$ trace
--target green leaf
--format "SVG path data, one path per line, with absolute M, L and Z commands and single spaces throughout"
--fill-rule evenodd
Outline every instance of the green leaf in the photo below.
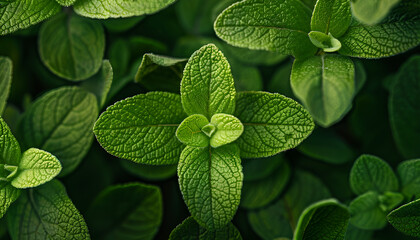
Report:
M 393 7 L 401 1 L 399 0 L 355 0 L 351 1 L 350 0 L 352 13 L 355 18 L 360 22 L 369 25 L 373 25 L 378 23 L 385 18 Z
M 420 116 L 420 83 L 418 80 L 420 77 L 420 56 L 417 55 L 410 58 L 400 69 L 397 75 L 396 80 L 391 90 L 389 101 L 389 113 L 392 133 L 398 148 L 405 158 L 413 158 L 420 157 L 420 148 L 418 143 L 420 142 L 420 136 L 418 133 L 420 130 L 420 122 L 417 120 Z
M 202 227 L 191 217 L 190 217 L 185 220 L 172 231 L 169 237 L 169 240 L 242 240 L 240 233 L 232 223 L 230 223 L 226 226 L 218 230 L 214 231 L 210 231 Z
M 73 15 L 60 14 L 56 17 L 43 24 L 39 33 L 39 51 L 41 59 L 46 67 L 52 72 L 57 75 L 68 80 L 75 81 L 79 81 L 84 80 L 94 75 L 101 67 L 105 46 L 105 37 L 103 29 L 100 23 Z
M 86 224 L 82 216 L 70 200 L 62 183 L 56 180 L 54 180 L 36 188 L 27 190 L 11 207 L 7 216 L 8 228 L 12 239 L 17 240 L 42 239 L 80 239 L 89 240 L 90 238 Z
M 279 167 L 279 166 L 283 164 L 285 160 L 282 154 L 278 154 L 271 157 L 264 158 L 246 159 L 246 160 L 242 162 L 243 167 L 244 181 L 253 181 L 262 180 L 268 177 L 274 173 Z
M 77 1 L 75 0 L 56 0 L 61 6 L 68 7 L 72 5 Z
M 179 93 L 180 89 L 180 82 L 182 78 L 183 74 L 183 70 L 188 59 L 175 58 L 163 56 L 152 54 L 145 54 L 139 67 L 135 79 L 135 81 L 139 83 L 145 87 L 149 90 L 154 91 L 168 91 L 172 92 Z
M 0 35 L 5 35 L 16 31 L 20 29 L 24 29 L 29 27 L 53 16 L 57 14 L 61 10 L 61 6 L 56 2 L 52 0 L 41 0 L 37 1 L 27 0 L 14 0 L 16 1 L 11 1 L 4 6 L 0 7 Z
M 117 79 L 126 75 L 128 69 L 129 69 L 131 54 L 129 43 L 128 41 L 122 38 L 118 38 L 110 44 L 108 51 L 108 57 L 113 70 L 114 79 Z
M 35 148 L 31 148 L 23 153 L 21 160 L 18 167 L 18 171 L 16 175 L 11 182 L 11 185 L 16 188 L 31 188 L 36 187 L 50 181 L 59 174 L 62 168 L 59 160 L 54 156 L 47 152 Z
M 311 133 L 314 128 L 314 124 L 312 119 L 308 112 L 299 104 L 293 100 L 285 97 L 279 94 L 274 94 L 263 92 L 244 92 L 237 94 L 236 110 L 234 115 L 241 121 L 244 126 L 244 131 L 240 138 L 236 142 L 241 150 L 241 157 L 247 158 L 264 157 L 271 156 L 283 151 L 293 148 L 300 144 Z
M 232 45 L 257 50 L 262 50 L 275 51 L 281 54 L 292 55 L 297 58 L 309 56 L 316 53 L 316 49 L 310 42 L 307 36 L 310 30 L 310 10 L 298 0 L 288 0 L 279 2 L 270 0 L 246 0 L 232 5 L 221 13 L 216 20 L 214 26 L 216 34 L 223 40 Z
M 23 146 L 27 149 L 33 147 L 47 151 L 57 157 L 60 161 L 63 168 L 60 174 L 62 176 L 72 172 L 79 164 L 89 149 L 93 139 L 93 135 L 91 130 L 98 115 L 98 104 L 95 96 L 85 90 L 78 87 L 64 87 L 50 91 L 45 94 L 32 103 L 31 107 L 27 110 L 23 117 L 20 127 L 21 138 Z
M 209 123 L 208 119 L 203 115 L 199 114 L 195 114 L 186 118 L 178 127 L 176 131 L 176 135 L 179 141 L 189 146 L 196 147 L 205 147 L 209 146 L 210 139 L 206 132 L 201 130 Z
M 373 235 L 373 231 L 369 230 L 365 230 L 358 228 L 351 224 L 351 221 L 350 223 L 347 230 L 345 240 L 371 240 Z
M 122 160 L 121 163 L 122 167 L 128 172 L 135 176 L 139 177 L 146 180 L 153 181 L 159 181 L 168 179 L 176 175 L 177 169 L 177 165 L 157 165 L 159 166 L 141 164 L 137 163 L 127 160 Z
M 12 67 L 13 67 L 11 59 L 7 57 L 1 57 L 0 55 L 0 89 L 3 89 L 0 93 L 0 116 L 1 116 L 5 107 L 7 99 L 8 98 L 11 85 L 12 77 Z
M 100 116 L 94 127 L 94 132 L 98 141 L 107 152 L 115 156 L 125 159 L 131 160 L 138 163 L 156 165 L 166 165 L 175 164 L 179 161 L 179 157 L 183 148 L 182 144 L 175 135 L 176 129 L 186 116 L 182 108 L 180 96 L 175 94 L 163 92 L 151 92 L 146 94 L 142 94 L 122 100 L 111 106 Z
M 240 197 L 243 177 L 240 157 L 239 156 L 239 149 L 234 143 L 217 148 L 195 148 L 187 146 L 182 153 L 180 159 L 178 167 L 179 184 L 185 202 L 194 219 L 201 225 L 211 231 L 222 228 L 230 222 L 235 214 L 240 201 Z
M 387 216 L 388 220 L 394 228 L 395 228 L 399 231 L 411 236 L 420 237 L 420 210 L 419 212 L 420 206 L 420 199 L 415 201 L 414 201 L 404 205 L 393 211 Z
M 324 52 L 334 52 L 338 51 L 341 47 L 341 45 L 340 41 L 333 37 L 331 33 L 326 34 L 321 32 L 316 31 L 312 31 L 308 34 L 312 43 L 317 47 L 323 49 Z
M 183 108 L 188 115 L 197 114 L 201 114 L 210 119 L 214 114 L 219 113 L 233 114 L 235 107 L 235 91 L 234 82 L 228 61 L 215 45 L 211 44 L 204 46 L 195 52 L 190 58 L 184 70 L 184 74 L 181 83 L 181 96 Z
M 300 99 L 317 123 L 324 127 L 330 126 L 340 120 L 350 107 L 355 93 L 354 75 L 355 73 L 353 61 L 348 58 L 337 55 L 321 55 L 302 60 L 295 60 L 292 70 L 291 79 L 291 86 L 296 97 Z
M 350 25 L 352 18 L 349 0 L 318 0 L 316 4 L 312 15 L 311 22 L 311 30 L 321 32 L 325 34 L 331 34 L 336 37 L 342 36 L 346 31 Z
M 378 198 L 380 203 L 380 207 L 384 212 L 388 212 L 392 210 L 397 206 L 404 200 L 404 196 L 402 194 L 395 192 L 385 192 L 385 193 L 381 195 L 380 194 Z
M 380 229 L 386 226 L 386 213 L 381 209 L 379 199 L 379 194 L 375 192 L 369 191 L 360 196 L 355 199 L 350 203 L 349 208 L 351 215 L 350 222 L 355 226 L 362 229 L 371 230 L 375 230 Z
M 300 217 L 298 223 L 293 240 L 307 240 L 314 239 L 319 240 L 344 239 L 347 228 L 350 214 L 346 206 L 341 205 L 334 199 L 330 199 L 328 200 L 320 201 L 306 208 Z
M 402 187 L 401 191 L 408 199 L 412 199 L 414 195 L 417 199 L 418 198 L 420 197 L 420 159 L 416 159 L 414 160 L 404 161 L 398 165 L 398 172 L 399 178 L 401 181 L 401 187 Z
M 87 17 L 92 18 L 96 18 L 100 19 L 128 17 L 137 16 L 154 13 L 166 7 L 176 0 L 144 0 L 136 1 L 114 0 L 109 0 L 105 1 L 101 0 L 78 0 L 74 5 L 74 9 L 77 14 Z
M 355 194 L 360 195 L 369 191 L 375 191 L 379 193 L 382 193 L 386 191 L 398 191 L 399 187 L 398 180 L 394 173 L 392 169 L 386 162 L 379 158 L 374 156 L 365 154 L 359 157 L 355 162 L 351 170 L 350 175 L 350 185 L 352 189 Z
M 10 205 L 17 200 L 20 195 L 21 191 L 21 190 L 14 188 L 9 182 L 1 181 L 0 179 L 0 218 L 2 218 L 7 211 Z
M 111 240 L 124 240 L 128 239 L 139 240 L 152 240 L 157 233 L 162 221 L 163 211 L 162 195 L 159 188 L 155 186 L 138 183 L 132 183 L 130 184 L 110 186 L 100 193 L 93 203 L 87 214 L 87 218 L 92 236 L 96 239 Z
M 211 136 L 210 141 L 210 145 L 214 148 L 216 148 L 226 144 L 228 144 L 236 140 L 240 137 L 244 130 L 244 126 L 242 124 L 239 119 L 231 115 L 225 114 L 214 114 L 211 119 L 211 124 L 216 127 L 215 133 Z
M 286 55 L 282 55 L 275 52 L 263 50 L 251 50 L 247 48 L 242 48 L 236 47 L 229 45 L 227 45 L 226 51 L 231 55 L 237 60 L 242 63 L 248 65 L 264 65 L 269 66 L 274 65 L 284 60 L 289 56 Z M 231 65 L 233 65 L 232 62 Z
M 132 28 L 138 24 L 139 22 L 145 18 L 145 16 L 134 16 L 136 17 L 120 18 L 114 18 L 103 20 L 101 21 L 105 28 L 111 32 L 116 33 L 118 33 L 126 31 Z
M 113 69 L 111 65 L 109 60 L 103 60 L 101 69 L 96 74 L 85 81 L 82 82 L 81 87 L 95 94 L 97 98 L 99 106 L 100 109 L 104 106 L 113 81 Z
M 20 161 L 21 155 L 21 150 L 19 144 L 16 139 L 11 132 L 10 129 L 1 117 L 0 118 L 0 164 L 6 164 L 11 165 L 18 166 Z

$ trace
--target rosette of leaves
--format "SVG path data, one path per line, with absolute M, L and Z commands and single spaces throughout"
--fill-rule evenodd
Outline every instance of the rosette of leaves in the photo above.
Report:
M 178 164 L 177 172 L 181 191 L 185 202 L 194 220 L 203 228 L 213 233 L 225 228 L 236 213 L 240 200 L 243 178 L 241 158 L 252 158 L 267 157 L 295 147 L 313 131 L 314 124 L 310 114 L 298 103 L 281 95 L 264 92 L 248 92 L 236 93 L 229 64 L 223 54 L 212 44 L 208 44 L 196 51 L 189 59 L 184 70 L 179 94 L 163 92 L 150 92 L 125 99 L 109 107 L 100 117 L 94 127 L 94 132 L 99 142 L 106 151 L 115 156 L 142 164 L 157 165 L 165 165 Z
M 312 9 L 299 0 L 245 0 L 234 4 L 223 11 L 215 21 L 214 28 L 217 35 L 226 42 L 235 46 L 257 50 L 266 50 L 291 55 L 296 59 L 293 65 L 291 76 L 291 87 L 296 96 L 308 110 L 319 125 L 327 127 L 340 120 L 351 108 L 352 101 L 361 83 L 355 82 L 355 67 L 353 61 L 350 57 L 373 59 L 387 57 L 404 52 L 420 44 L 420 8 L 416 1 L 408 0 L 398 5 L 380 25 L 365 25 L 352 18 L 350 0 L 318 0 Z

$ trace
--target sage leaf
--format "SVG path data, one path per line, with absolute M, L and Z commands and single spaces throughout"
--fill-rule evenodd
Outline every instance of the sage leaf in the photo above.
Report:
M 21 151 L 20 146 L 16 139 L 11 132 L 10 129 L 1 117 L 0 118 L 0 164 L 6 164 L 16 166 L 18 166 L 20 161 L 21 155 Z
M 175 164 L 179 161 L 179 157 L 183 148 L 182 144 L 175 135 L 176 129 L 186 116 L 182 108 L 180 95 L 163 92 L 150 92 L 146 94 L 142 94 L 120 101 L 109 107 L 99 118 L 95 124 L 94 128 L 94 132 L 98 141 L 107 152 L 115 156 L 125 159 L 131 160 L 138 163 L 154 165 L 166 165 Z
M 385 18 L 393 7 L 401 1 L 399 0 L 355 0 L 351 1 L 350 0 L 352 13 L 355 18 L 360 22 L 369 25 L 373 25 L 378 23 Z
M 210 145 L 214 148 L 220 147 L 220 146 L 231 143 L 240 137 L 244 130 L 244 126 L 242 124 L 239 119 L 231 115 L 225 114 L 214 114 L 211 119 L 211 124 L 216 127 L 215 133 L 211 136 L 210 141 Z
M 0 89 L 3 89 L 0 93 L 0 117 L 5 109 L 7 97 L 8 98 L 11 85 L 12 77 L 12 62 L 10 58 L 6 57 L 1 57 L 0 55 Z
M 176 135 L 179 140 L 183 143 L 189 146 L 196 147 L 205 147 L 209 146 L 209 140 L 210 135 L 201 130 L 209 123 L 208 119 L 203 115 L 199 114 L 195 114 L 186 118 L 178 127 L 176 131 Z
M 420 199 L 413 201 L 404 205 L 393 211 L 386 217 L 391 224 L 391 225 L 399 231 L 411 236 L 420 237 L 420 217 L 419 213 L 420 203 Z
M 96 95 L 98 101 L 99 107 L 99 109 L 103 107 L 105 103 L 113 81 L 113 69 L 111 65 L 109 60 L 103 60 L 101 69 L 94 75 L 88 79 L 82 82 L 81 87 L 91 92 Z
M 412 199 L 414 196 L 419 199 L 420 195 L 420 159 L 416 159 L 414 160 L 404 161 L 398 165 L 398 172 L 399 178 L 401 181 L 401 187 L 402 187 L 401 191 L 408 199 Z
M 0 181 L 0 218 L 2 218 L 7 211 L 10 205 L 17 200 L 20 195 L 21 191 L 21 190 L 15 188 L 8 182 L 4 181 Z
M 179 185 L 185 202 L 191 214 L 200 225 L 211 231 L 220 229 L 227 225 L 232 219 L 239 205 L 243 178 L 239 149 L 234 143 L 216 148 L 196 148 L 188 146 L 182 152 L 178 166 Z
M 41 59 L 45 66 L 52 72 L 60 77 L 73 81 L 79 81 L 84 80 L 94 75 L 101 67 L 105 46 L 105 37 L 103 27 L 97 22 L 74 15 L 60 14 L 42 25 L 39 35 L 39 51 Z M 56 46 L 53 48 L 50 46 Z
M 312 31 L 308 34 L 311 41 L 316 47 L 320 48 L 325 52 L 334 52 L 338 51 L 341 47 L 341 45 L 340 41 L 333 37 L 331 33 L 326 34 L 321 32 L 316 31 Z
M 386 213 L 380 208 L 379 195 L 377 192 L 370 191 L 361 195 L 355 199 L 350 203 L 349 208 L 351 215 L 350 222 L 355 226 L 362 229 L 371 230 L 376 230 L 385 227 L 386 223 Z
M 321 32 L 325 34 L 331 34 L 335 37 L 339 37 L 343 35 L 346 31 L 350 25 L 352 18 L 350 7 L 350 2 L 347 0 L 318 0 L 316 4 L 312 15 L 311 22 L 311 30 Z

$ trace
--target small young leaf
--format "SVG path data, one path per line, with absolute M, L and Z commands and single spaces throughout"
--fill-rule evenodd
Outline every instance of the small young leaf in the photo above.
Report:
M 299 98 L 317 123 L 324 127 L 330 126 L 341 119 L 348 110 L 351 105 L 355 92 L 354 73 L 355 75 L 354 65 L 351 59 L 337 55 L 321 55 L 302 60 L 295 60 L 292 70 L 291 79 L 291 86 L 296 97 Z
M 344 206 L 340 204 L 334 199 L 330 199 L 328 200 L 320 201 L 306 208 L 300 217 L 297 225 L 293 239 L 296 240 L 320 240 L 343 239 L 345 235 L 350 217 L 349 210 Z
M 77 81 L 84 80 L 94 75 L 101 67 L 105 46 L 105 37 L 103 27 L 97 22 L 80 17 L 76 15 L 71 15 L 61 14 L 42 25 L 39 35 L 39 51 L 41 59 L 48 69 L 57 75 L 68 80 Z M 56 46 L 53 48 L 50 46 Z
M 266 157 L 274 155 L 278 153 L 295 147 L 301 143 L 311 133 L 314 128 L 314 124 L 312 119 L 308 112 L 299 104 L 293 100 L 285 97 L 279 94 L 274 94 L 263 92 L 244 92 L 237 95 L 236 109 L 235 116 L 241 121 L 244 126 L 244 131 L 240 138 L 236 142 L 241 150 L 241 157 L 247 158 Z
M 58 159 L 54 156 L 47 152 L 35 148 L 31 148 L 23 153 L 21 160 L 18 167 L 18 171 L 16 175 L 11 182 L 11 185 L 16 188 L 31 188 L 36 187 L 50 181 L 59 174 L 62 168 L 60 163 Z
M 346 31 L 350 25 L 352 18 L 349 0 L 318 0 L 316 4 L 312 15 L 311 22 L 311 30 L 321 32 L 325 34 L 331 34 L 335 37 L 339 37 L 343 35 Z
M 0 218 L 4 217 L 3 216 L 7 211 L 10 205 L 20 196 L 21 190 L 15 188 L 8 182 L 7 182 L 0 180 Z
M 216 148 L 195 148 L 187 146 L 183 151 L 180 158 L 178 169 L 179 184 L 185 202 L 195 220 L 201 225 L 211 231 L 220 229 L 227 225 L 232 219 L 235 214 L 239 204 L 243 178 L 239 149 L 234 143 Z
M 340 41 L 333 37 L 331 33 L 326 34 L 321 32 L 316 31 L 312 31 L 308 34 L 312 43 L 317 47 L 323 49 L 324 52 L 334 52 L 338 51 L 341 47 L 341 45 Z
M 7 98 L 8 98 L 9 93 L 11 85 L 12 77 L 12 62 L 10 58 L 6 57 L 1 57 L 0 55 L 0 90 L 1 88 L 0 97 L 0 116 L 1 116 L 5 107 Z
M 19 144 L 16 139 L 11 132 L 10 129 L 1 117 L 0 118 L 0 164 L 6 164 L 11 165 L 18 166 L 20 161 L 21 155 L 21 150 Z
M 351 170 L 350 175 L 350 185 L 352 189 L 355 194 L 360 195 L 366 192 L 371 191 L 375 191 L 379 193 L 382 193 L 386 191 L 398 191 L 399 185 L 398 180 L 394 173 L 392 169 L 386 162 L 379 158 L 374 156 L 365 154 L 359 157 L 355 162 Z
M 316 49 L 309 41 L 307 34 L 310 30 L 309 22 L 310 22 L 310 10 L 298 0 L 277 1 L 267 0 L 246 0 L 232 5 L 221 13 L 216 20 L 214 27 L 217 35 L 231 45 L 258 50 L 262 50 L 275 51 L 287 55 L 292 55 L 297 58 L 309 56 L 316 53 Z
M 349 208 L 351 215 L 350 222 L 355 226 L 362 229 L 371 230 L 375 230 L 383 228 L 386 224 L 386 212 L 383 211 L 380 206 L 379 195 L 377 192 L 369 191 L 360 196 L 355 199 L 350 203 Z
M 179 157 L 183 148 L 182 144 L 175 135 L 176 130 L 179 125 L 186 117 L 181 104 L 181 99 L 179 95 L 165 92 L 150 92 L 146 94 L 141 94 L 118 102 L 111 106 L 103 113 L 95 124 L 94 128 L 94 132 L 98 141 L 106 151 L 115 156 L 125 159 L 131 160 L 138 163 L 156 165 L 166 165 L 175 164 L 179 161 Z
M 206 132 L 201 130 L 209 123 L 208 119 L 203 115 L 199 114 L 195 114 L 186 118 L 178 127 L 176 131 L 176 135 L 179 141 L 189 146 L 196 147 L 205 147 L 209 146 L 210 137 Z
M 393 7 L 401 1 L 399 0 L 355 0 L 351 1 L 350 0 L 352 13 L 355 18 L 362 23 L 369 25 L 373 25 L 378 23 L 385 18 Z
M 240 137 L 244 130 L 244 126 L 242 124 L 239 119 L 231 115 L 225 114 L 214 114 L 211 119 L 211 124 L 216 127 L 215 133 L 211 136 L 210 141 L 210 145 L 214 148 L 220 147 L 220 146 L 231 143 Z
M 190 58 L 184 70 L 184 74 L 181 83 L 181 94 L 182 104 L 185 111 L 188 115 L 197 114 L 201 114 L 210 119 L 214 114 L 219 113 L 233 114 L 235 107 L 235 91 L 234 82 L 228 61 L 220 50 L 213 44 L 209 44 L 204 46 L 195 52 Z
M 88 229 L 82 216 L 68 197 L 63 184 L 56 180 L 54 180 L 36 188 L 25 191 L 17 201 L 11 207 L 7 216 L 8 228 L 12 239 L 20 240 L 41 239 L 79 239 L 90 240 Z
M 99 106 L 101 109 L 104 105 L 111 87 L 113 80 L 113 69 L 111 65 L 109 60 L 103 60 L 101 70 L 100 68 L 99 72 L 85 81 L 82 82 L 81 87 L 95 94 L 97 98 Z
M 387 216 L 387 218 L 391 225 L 399 231 L 411 236 L 420 237 L 420 210 L 419 212 L 420 206 L 420 199 L 417 200 L 404 205 L 393 211 Z
M 404 200 L 404 196 L 402 194 L 395 192 L 386 192 L 384 193 L 385 194 L 379 195 L 378 199 L 380 203 L 380 207 L 384 212 L 388 212 L 392 210 L 397 206 Z
M 398 174 L 401 181 L 401 185 L 402 189 L 401 191 L 408 199 L 412 199 L 414 195 L 416 198 L 420 197 L 420 159 L 414 159 L 416 160 L 405 161 L 398 165 Z
M 87 214 L 87 218 L 92 236 L 96 239 L 111 240 L 124 240 L 128 239 L 137 240 L 149 240 L 153 239 L 158 230 L 162 220 L 162 210 L 163 206 L 162 199 L 162 195 L 159 188 L 155 186 L 136 183 L 129 184 L 110 186 L 100 193 L 93 203 Z
M 87 17 L 92 18 L 104 19 L 113 18 L 123 18 L 128 17 L 137 16 L 154 13 L 166 7 L 176 0 L 142 0 L 136 1 L 114 0 L 78 0 L 74 5 L 74 9 L 77 14 Z

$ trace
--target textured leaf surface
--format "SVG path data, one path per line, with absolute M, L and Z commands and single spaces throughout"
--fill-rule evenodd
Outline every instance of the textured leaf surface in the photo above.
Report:
M 301 100 L 303 104 L 308 110 L 317 123 L 324 127 L 328 127 L 341 119 L 351 105 L 355 90 L 354 75 L 355 73 L 353 61 L 348 58 L 337 55 L 323 55 L 321 56 L 314 56 L 310 58 L 302 60 L 296 60 L 293 65 L 291 77 L 291 86 L 295 95 Z
M 317 31 L 322 32 L 326 34 L 331 33 L 334 37 L 338 37 L 342 36 L 350 25 L 352 18 L 349 0 L 318 0 L 316 4 L 312 15 L 311 22 L 311 31 Z
M 387 15 L 394 6 L 400 2 L 400 0 L 355 0 L 351 2 L 351 8 L 353 16 L 359 21 L 365 24 L 370 25 L 376 24 L 386 17 Z
M 416 237 L 420 237 L 420 210 L 419 212 L 420 206 L 420 200 L 417 200 L 406 204 L 395 210 L 390 213 L 387 218 L 394 228 L 408 235 Z
M 314 124 L 308 112 L 299 104 L 293 100 L 285 97 L 279 94 L 274 94 L 262 92 L 245 92 L 237 94 L 236 110 L 234 115 L 241 121 L 244 126 L 244 131 L 240 138 L 236 142 L 241 150 L 241 157 L 247 158 L 260 157 L 267 157 L 295 147 L 303 141 L 313 130 Z
M 104 105 L 111 87 L 113 80 L 113 69 L 109 61 L 110 60 L 105 60 L 102 62 L 102 66 L 98 73 L 93 76 L 85 81 L 81 84 L 81 87 L 95 94 L 97 98 L 100 109 Z
M 59 4 L 65 7 L 67 7 L 72 5 L 77 1 L 75 0 L 56 0 Z
M 94 75 L 101 67 L 105 46 L 105 37 L 103 29 L 100 23 L 73 15 L 68 16 L 65 14 L 61 14 L 42 25 L 39 35 L 39 51 L 41 59 L 50 71 L 63 78 L 70 80 L 77 81 L 84 80 Z
M 12 62 L 10 58 L 6 57 L 1 57 L 0 55 L 0 89 L 2 89 L 0 93 L 0 116 L 1 116 L 5 107 L 7 98 L 8 98 L 11 85 L 12 77 Z M 1 12 L 1 7 L 0 10 Z
M 18 166 L 21 156 L 21 150 L 19 144 L 16 139 L 11 132 L 10 129 L 1 117 L 0 118 L 0 164 L 6 164 L 11 165 Z
M 179 161 L 179 157 L 183 148 L 182 143 L 176 138 L 175 133 L 178 126 L 186 117 L 181 104 L 181 99 L 179 95 L 163 92 L 150 92 L 125 99 L 111 106 L 103 113 L 95 124 L 94 131 L 97 139 L 104 149 L 111 154 L 118 157 L 140 163 L 155 165 L 164 165 L 175 164 Z
M 210 44 L 204 46 L 195 52 L 190 58 L 184 70 L 183 78 L 181 82 L 181 96 L 183 108 L 187 114 L 201 114 L 210 119 L 214 114 L 219 113 L 233 114 L 235 107 L 235 91 L 234 82 L 228 61 L 215 45 Z
M 369 191 L 360 196 L 355 199 L 350 203 L 349 208 L 351 215 L 350 222 L 355 226 L 362 229 L 375 230 L 383 228 L 386 224 L 386 214 L 380 207 L 380 203 L 378 198 L 379 194 L 375 192 Z
M 74 8 L 75 12 L 79 15 L 91 18 L 97 18 L 101 19 L 114 18 L 126 17 L 137 16 L 154 13 L 174 2 L 176 0 L 142 0 L 136 1 L 114 0 L 109 0 L 105 1 L 101 0 L 79 0 L 75 3 Z
M 243 132 L 244 128 L 240 120 L 235 117 L 231 115 L 225 114 L 214 114 L 211 119 L 211 123 L 216 127 L 216 131 L 211 137 L 210 141 L 210 145 L 214 148 L 220 147 L 220 146 L 231 143 L 240 137 Z
M 4 217 L 3 216 L 7 211 L 10 205 L 20 196 L 20 192 L 21 190 L 15 188 L 8 182 L 0 181 L 0 218 Z
M 15 176 L 11 182 L 12 186 L 19 188 L 29 188 L 36 187 L 50 181 L 59 174 L 62 168 L 59 160 L 54 156 L 47 152 L 35 148 L 31 148 L 23 153 L 20 163 L 19 163 L 17 175 Z
M 420 197 L 420 159 L 414 159 L 416 160 L 411 160 L 402 162 L 398 167 L 398 172 L 399 178 L 401 181 L 401 185 L 402 189 L 401 191 L 408 199 L 412 199 L 413 196 L 417 197 L 416 198 Z
M 87 214 L 87 218 L 92 236 L 97 239 L 112 240 L 149 240 L 153 239 L 159 228 L 162 220 L 162 210 L 163 206 L 161 193 L 159 188 L 154 186 L 137 183 L 130 184 L 111 186 L 101 192 L 92 205 Z
M 51 91 L 45 94 L 36 100 L 27 111 L 22 120 L 20 127 L 22 142 L 26 149 L 30 147 L 35 147 L 49 152 L 59 159 L 63 168 L 61 175 L 68 174 L 76 168 L 89 149 L 93 139 L 93 135 L 91 130 L 98 115 L 98 106 L 96 98 L 94 95 L 78 87 L 63 87 Z
M 386 191 L 398 191 L 399 185 L 398 180 L 394 173 L 392 169 L 386 162 L 379 158 L 371 155 L 362 155 L 357 159 L 352 168 L 350 174 L 350 185 L 352 189 L 355 194 L 360 195 L 366 192 L 371 191 L 375 191 L 379 193 L 382 193 Z
M 8 227 L 11 238 L 15 240 L 50 239 L 56 239 L 89 240 L 90 238 L 86 224 L 82 216 L 68 197 L 64 187 L 58 180 L 54 180 L 37 188 L 28 190 L 15 202 L 9 210 L 8 219 Z
M 284 0 L 280 1 L 264 0 L 247 0 L 232 5 L 220 14 L 215 23 L 215 31 L 217 35 L 228 43 L 235 46 L 248 48 L 256 50 L 263 50 L 274 51 L 288 55 L 292 55 L 298 58 L 301 57 L 309 56 L 315 53 L 316 49 L 311 43 L 307 36 L 310 30 L 310 10 L 298 0 Z
M 209 140 L 210 142 L 209 136 L 206 135 L 202 130 L 209 122 L 207 118 L 203 115 L 199 114 L 195 114 L 186 118 L 178 127 L 176 131 L 176 135 L 178 139 L 183 143 L 189 146 L 196 147 L 205 147 L 209 146 Z
M 240 157 L 239 156 L 239 149 L 234 143 L 217 148 L 195 148 L 187 146 L 182 153 L 178 167 L 179 184 L 185 202 L 191 214 L 198 223 L 204 227 L 212 231 L 222 228 L 229 223 L 235 214 L 239 204 L 243 177 Z

